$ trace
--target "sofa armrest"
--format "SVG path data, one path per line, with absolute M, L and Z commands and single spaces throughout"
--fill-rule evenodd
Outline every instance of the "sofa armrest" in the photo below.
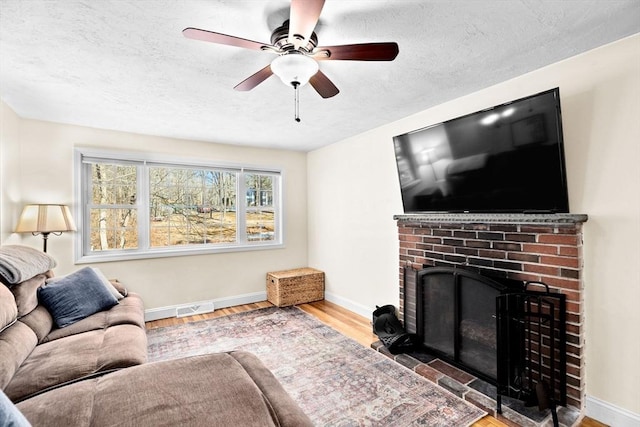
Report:
M 93 379 L 58 388 L 21 402 L 16 406 L 35 427 L 49 425 L 62 425 L 73 427 L 96 425 L 123 425 L 128 424 L 161 426 L 188 425 L 261 427 L 305 427 L 314 425 L 272 375 L 256 357 L 243 352 L 211 354 L 146 364 L 122 370 Z M 269 392 L 265 394 L 258 383 L 269 386 Z

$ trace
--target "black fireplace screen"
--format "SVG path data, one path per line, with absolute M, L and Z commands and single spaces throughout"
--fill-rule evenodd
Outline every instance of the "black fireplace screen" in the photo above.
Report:
M 546 404 L 548 408 L 556 404 L 566 405 L 565 295 L 550 292 L 543 283 L 526 283 L 511 281 L 499 281 L 461 268 L 433 267 L 418 271 L 405 268 L 404 305 L 404 321 L 406 330 L 416 334 L 422 349 L 496 386 L 498 391 L 497 402 L 500 409 L 501 395 L 517 398 L 530 403 Z

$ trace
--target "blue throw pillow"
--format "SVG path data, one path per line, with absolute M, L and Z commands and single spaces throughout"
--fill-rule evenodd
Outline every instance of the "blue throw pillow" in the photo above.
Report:
M 99 276 L 88 266 L 59 280 L 41 287 L 38 291 L 38 297 L 40 301 L 48 310 L 52 316 L 57 327 L 62 328 L 85 318 L 100 311 L 108 309 L 117 304 L 117 300 L 105 286 Z

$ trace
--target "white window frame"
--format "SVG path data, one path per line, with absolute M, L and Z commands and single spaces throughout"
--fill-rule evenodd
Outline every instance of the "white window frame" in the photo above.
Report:
M 75 214 L 77 230 L 75 234 L 75 260 L 76 264 L 179 256 L 218 253 L 273 249 L 284 247 L 283 218 L 283 199 L 282 194 L 283 172 L 280 168 L 224 163 L 191 158 L 180 158 L 164 156 L 151 153 L 106 151 L 92 148 L 78 147 L 74 149 L 74 172 L 76 199 Z M 236 243 L 211 243 L 152 248 L 149 244 L 150 220 L 150 208 L 148 175 L 147 171 L 149 166 L 162 166 L 180 168 L 192 168 L 223 169 L 238 173 L 236 183 L 236 212 L 237 218 Z M 134 163 L 140 166 L 136 169 L 138 174 L 136 203 L 138 226 L 138 249 L 119 249 L 91 252 L 90 247 L 89 218 L 87 202 L 90 196 L 88 190 L 90 183 L 85 179 L 84 164 L 86 159 L 127 163 Z M 246 202 L 245 174 L 253 173 L 274 176 L 273 201 L 275 228 L 273 240 L 248 240 L 246 233 Z

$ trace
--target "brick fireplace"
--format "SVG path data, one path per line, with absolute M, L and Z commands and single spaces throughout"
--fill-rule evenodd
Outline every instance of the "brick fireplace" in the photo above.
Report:
M 521 281 L 538 281 L 546 283 L 552 292 L 558 292 L 566 295 L 566 362 L 567 406 L 580 410 L 584 401 L 584 357 L 582 259 L 582 225 L 587 219 L 586 215 L 558 214 L 550 215 L 522 214 L 416 214 L 396 216 L 400 246 L 399 262 L 400 284 L 400 318 L 404 319 L 404 272 L 407 267 L 417 270 L 429 267 L 440 267 L 463 266 L 485 276 L 497 279 L 511 279 Z

